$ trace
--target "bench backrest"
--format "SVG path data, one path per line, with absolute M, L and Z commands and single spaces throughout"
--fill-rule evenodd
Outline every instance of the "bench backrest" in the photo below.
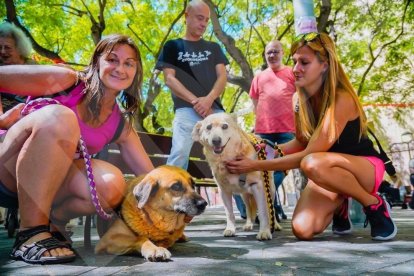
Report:
M 172 143 L 172 137 L 168 136 L 143 132 L 137 132 L 145 149 L 155 167 L 166 164 L 167 159 L 171 149 Z M 190 159 L 188 168 L 188 172 L 194 177 L 198 179 L 211 178 L 213 177 L 210 169 L 203 153 L 202 145 L 196 141 L 193 145 L 190 155 Z M 134 174 L 123 160 L 119 152 L 118 146 L 115 144 L 111 144 L 107 146 L 107 151 L 100 153 L 99 158 L 107 161 L 117 166 L 125 174 Z

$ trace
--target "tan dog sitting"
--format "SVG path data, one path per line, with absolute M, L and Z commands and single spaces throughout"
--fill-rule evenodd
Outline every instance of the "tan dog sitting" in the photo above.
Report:
M 231 115 L 224 113 L 216 113 L 208 116 L 204 119 L 196 124 L 192 133 L 192 137 L 194 141 L 199 141 L 203 146 L 204 153 L 213 173 L 215 179 L 220 189 L 220 194 L 223 201 L 227 220 L 227 224 L 224 232 L 224 236 L 234 236 L 236 231 L 235 222 L 235 218 L 232 205 L 232 193 L 241 194 L 246 207 L 247 220 L 243 228 L 246 231 L 252 231 L 257 210 L 260 223 L 260 227 L 259 232 L 256 237 L 259 240 L 268 240 L 272 239 L 269 216 L 269 210 L 265 196 L 264 183 L 261 176 L 261 172 L 257 171 L 246 174 L 246 180 L 244 183 L 240 181 L 240 175 L 232 174 L 227 171 L 225 164 L 226 161 L 234 160 L 238 157 L 243 156 L 253 159 L 257 158 L 256 152 L 247 135 L 237 124 L 236 120 Z M 275 188 L 273 180 L 273 172 L 269 172 L 270 196 L 274 202 Z M 282 229 L 275 220 L 275 230 Z
M 167 249 L 179 240 L 187 240 L 183 232 L 186 224 L 195 216 L 200 214 L 205 210 L 207 203 L 201 196 L 194 191 L 194 182 L 188 172 L 180 168 L 171 166 L 161 166 L 148 173 L 145 177 L 135 178 L 128 182 L 128 192 L 122 204 L 121 211 L 122 218 L 116 219 L 97 245 L 94 253 L 107 253 L 119 255 L 134 252 L 138 252 L 149 261 L 165 261 L 171 259 L 171 254 Z

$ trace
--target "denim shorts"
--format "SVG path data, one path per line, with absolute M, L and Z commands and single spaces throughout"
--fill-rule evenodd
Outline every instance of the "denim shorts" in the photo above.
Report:
M 12 192 L 7 189 L 1 181 L 0 182 L 0 206 L 2 207 L 9 208 L 13 208 L 17 209 L 18 207 L 18 201 L 17 194 Z

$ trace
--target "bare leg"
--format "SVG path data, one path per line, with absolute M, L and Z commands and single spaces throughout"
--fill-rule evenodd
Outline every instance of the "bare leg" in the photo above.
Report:
M 62 187 L 58 192 L 54 201 L 52 223 L 55 218 L 58 222 L 67 222 L 73 218 L 85 215 L 93 214 L 96 212 L 91 200 L 90 192 L 85 171 L 85 165 L 83 160 L 76 160 L 70 169 L 66 179 Z M 121 171 L 114 166 L 104 161 L 98 160 L 93 160 L 92 165 L 95 181 L 100 202 L 104 210 L 108 211 L 119 205 L 126 191 L 126 184 Z
M 375 180 L 375 169 L 371 162 L 362 157 L 335 153 L 315 153 L 304 158 L 301 163 L 301 167 L 309 179 L 321 187 L 332 192 L 350 196 L 358 201 L 364 206 L 378 203 L 378 200 L 371 194 L 374 188 Z
M 45 107 L 23 118 L 10 129 L 0 147 L 0 163 L 4 166 L 1 171 L 0 178 L 9 190 L 18 192 L 19 206 L 21 217 L 20 229 L 27 229 L 39 225 L 47 225 L 49 221 L 49 215 L 53 199 L 57 191 L 60 187 L 72 162 L 79 136 L 79 129 L 76 117 L 71 110 L 65 107 L 54 105 Z M 72 255 L 73 251 L 66 249 L 50 250 L 51 255 Z M 26 244 L 49 237 L 50 233 L 41 233 L 28 240 Z M 45 256 L 48 256 L 49 252 L 45 252 Z
M 333 213 L 338 206 L 342 203 L 343 199 L 342 195 L 348 195 L 360 202 L 362 205 L 367 206 L 378 202 L 377 198 L 370 193 L 374 190 L 375 176 L 375 168 L 369 161 L 362 157 L 348 155 L 335 153 L 314 153 L 304 158 L 301 163 L 301 168 L 309 179 L 308 184 L 302 193 L 294 212 L 292 220 L 292 226 L 294 234 L 300 239 L 312 239 L 314 235 L 323 232 L 332 220 Z
M 343 198 L 337 194 L 326 190 L 318 186 L 310 180 L 302 193 L 295 208 L 292 218 L 292 231 L 297 238 L 303 240 L 311 240 L 314 236 L 323 232 L 328 226 L 332 220 L 333 213 L 338 206 L 343 202 Z

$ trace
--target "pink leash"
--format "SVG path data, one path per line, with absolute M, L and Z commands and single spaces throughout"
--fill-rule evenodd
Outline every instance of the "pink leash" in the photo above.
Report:
M 82 158 L 84 159 L 90 192 L 91 198 L 94 205 L 97 213 L 102 219 L 109 220 L 113 217 L 113 213 L 109 213 L 105 212 L 100 203 L 98 195 L 96 189 L 96 185 L 93 174 L 91 162 L 91 158 L 88 152 L 84 141 L 80 135 L 79 142 L 77 150 Z M 40 98 L 32 100 L 31 101 L 30 96 L 21 112 L 22 116 L 24 116 L 45 106 L 52 104 L 60 104 L 60 102 L 54 99 L 50 98 Z

